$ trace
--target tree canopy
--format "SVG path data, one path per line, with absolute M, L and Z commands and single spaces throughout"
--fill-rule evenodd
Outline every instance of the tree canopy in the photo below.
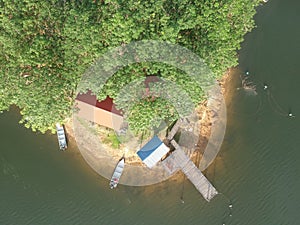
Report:
M 103 54 L 112 48 L 138 40 L 157 40 L 166 41 L 186 47 L 201 57 L 218 78 L 229 68 L 237 65 L 237 51 L 240 47 L 244 35 L 254 27 L 253 17 L 255 13 L 255 8 L 261 0 L 222 0 L 218 1 L 202 0 L 151 0 L 147 1 L 127 0 L 65 0 L 50 0 L 46 1 L 30 0 L 14 1 L 0 0 L 0 49 L 2 53 L 0 57 L 0 111 L 7 110 L 12 103 L 21 109 L 22 118 L 21 122 L 27 127 L 44 132 L 49 129 L 53 131 L 55 122 L 62 122 L 71 115 L 78 83 L 86 70 L 91 65 Z M 156 63 L 144 63 L 131 65 L 119 71 L 108 81 L 101 93 L 96 93 L 99 100 L 109 96 L 116 98 L 121 89 L 134 80 L 144 76 L 155 75 L 170 79 L 177 83 L 191 96 L 195 105 L 203 98 L 203 92 L 194 86 L 194 82 L 185 76 L 183 72 L 168 65 Z M 159 97 L 152 101 L 146 98 L 132 107 L 129 120 L 137 130 L 148 129 L 152 121 L 150 111 L 156 111 L 152 116 L 176 120 L 176 115 L 171 104 Z M 125 109 L 126 105 L 119 100 L 118 108 Z M 143 113 L 134 113 L 138 111 Z

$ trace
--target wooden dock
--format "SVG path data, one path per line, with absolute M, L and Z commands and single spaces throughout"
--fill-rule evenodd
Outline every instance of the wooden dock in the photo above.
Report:
M 207 201 L 210 201 L 214 196 L 218 194 L 217 190 L 214 187 L 202 173 L 195 165 L 191 160 L 184 152 L 181 148 L 177 143 L 176 141 L 172 140 L 171 143 L 175 148 L 176 149 L 167 160 L 168 164 L 173 163 L 173 167 L 177 168 L 179 167 L 182 171 L 193 184 L 195 187 Z
M 178 119 L 168 134 L 167 139 L 169 141 L 171 141 L 177 132 L 182 122 L 182 119 Z

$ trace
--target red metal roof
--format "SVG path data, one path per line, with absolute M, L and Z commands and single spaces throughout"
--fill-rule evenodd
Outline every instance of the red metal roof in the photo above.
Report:
M 88 93 L 82 94 L 78 94 L 76 98 L 78 100 L 102 109 L 118 115 L 122 116 L 123 114 L 121 110 L 116 109 L 114 102 L 113 104 L 113 99 L 108 96 L 107 96 L 105 100 L 101 101 L 99 101 L 95 98 L 97 97 L 91 93 L 91 91 L 86 92 Z

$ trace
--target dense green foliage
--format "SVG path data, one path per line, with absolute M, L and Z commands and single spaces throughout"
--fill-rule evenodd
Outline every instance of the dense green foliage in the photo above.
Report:
M 202 0 L 152 0 L 148 1 L 124 0 L 105 0 L 99 1 L 85 0 L 49 1 L 28 0 L 16 1 L 0 0 L 0 67 L 0 110 L 6 110 L 10 105 L 15 104 L 21 109 L 22 121 L 27 127 L 44 132 L 49 129 L 53 129 L 55 122 L 62 122 L 70 116 L 77 85 L 86 69 L 102 54 L 111 48 L 137 40 L 161 40 L 182 45 L 204 58 L 217 77 L 222 75 L 228 68 L 237 65 L 237 52 L 243 39 L 244 34 L 252 29 L 254 25 L 252 17 L 260 0 L 222 0 L 218 1 Z M 155 74 L 172 80 L 176 82 L 191 95 L 195 104 L 201 100 L 202 92 L 195 87 L 194 82 L 189 79 L 181 72 L 166 65 L 152 64 L 143 65 L 132 65 L 120 71 L 110 79 L 102 92 L 97 94 L 100 100 L 108 95 L 116 97 L 123 86 L 139 77 Z M 142 100 L 133 108 L 146 112 L 141 114 L 149 116 L 149 110 L 161 108 L 173 108 L 157 97 L 157 101 Z M 134 111 L 130 120 L 138 128 L 147 127 L 151 119 L 136 117 Z M 171 112 L 169 114 L 159 113 L 162 117 L 173 117 L 175 113 Z M 139 105 L 148 105 L 138 109 Z M 121 103 L 120 108 L 124 108 Z

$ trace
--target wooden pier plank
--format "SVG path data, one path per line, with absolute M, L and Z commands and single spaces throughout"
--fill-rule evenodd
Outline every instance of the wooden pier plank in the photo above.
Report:
M 175 148 L 176 149 L 172 154 L 172 159 L 174 164 L 178 166 L 187 177 L 193 184 L 195 187 L 202 195 L 207 201 L 210 201 L 214 196 L 218 194 L 218 192 L 208 180 L 202 173 L 195 165 L 191 160 L 184 152 L 181 148 L 176 142 L 176 141 L 172 140 L 171 143 Z
M 177 132 L 182 122 L 182 119 L 178 119 L 175 124 L 170 131 L 167 137 L 167 140 L 171 141 Z

